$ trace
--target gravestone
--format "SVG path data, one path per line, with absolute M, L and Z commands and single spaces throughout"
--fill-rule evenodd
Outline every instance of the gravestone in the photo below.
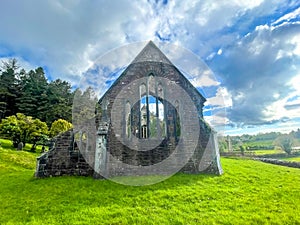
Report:
M 23 150 L 24 145 L 23 142 L 19 142 L 21 143 L 18 143 L 17 150 L 19 151 Z

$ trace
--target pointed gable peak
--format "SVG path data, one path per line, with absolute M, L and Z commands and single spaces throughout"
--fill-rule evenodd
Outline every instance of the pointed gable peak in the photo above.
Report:
M 170 61 L 154 43 L 150 40 L 147 44 L 136 57 L 133 61 L 132 63 L 144 62 L 147 61 L 160 62 L 169 64 L 173 64 Z

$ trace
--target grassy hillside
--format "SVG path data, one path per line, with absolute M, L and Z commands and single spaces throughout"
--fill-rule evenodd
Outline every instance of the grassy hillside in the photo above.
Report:
M 225 174 L 221 176 L 201 175 L 190 175 L 178 174 L 163 182 L 149 186 L 136 187 L 120 185 L 107 180 L 97 180 L 87 177 L 62 177 L 42 179 L 33 178 L 35 163 L 35 155 L 27 152 L 19 152 L 1 148 L 0 153 L 0 224 L 149 224 L 300 224 L 300 170 L 262 163 L 257 161 L 238 159 L 229 159 L 223 158 L 222 162 Z
M 1 170 L 10 171 L 23 171 L 26 169 L 34 169 L 35 167 L 36 157 L 40 154 L 36 153 L 32 153 L 28 152 L 31 147 L 28 143 L 24 151 L 16 151 L 12 146 L 12 145 L 11 141 L 3 139 L 0 139 L 1 144 L 0 148 L 0 172 L 2 171 Z

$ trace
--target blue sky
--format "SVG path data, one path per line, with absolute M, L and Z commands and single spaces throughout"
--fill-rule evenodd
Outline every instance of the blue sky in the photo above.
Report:
M 178 45 L 191 51 L 208 66 L 215 76 L 216 80 L 194 80 L 195 85 L 204 86 L 209 90 L 205 111 L 206 119 L 215 127 L 222 130 L 227 134 L 255 133 L 259 132 L 278 131 L 286 132 L 300 128 L 300 2 L 296 0 L 243 0 L 217 1 L 205 0 L 197 1 L 193 0 L 179 1 L 126 0 L 110 1 L 53 0 L 45 1 L 31 0 L 2 0 L 0 4 L 0 58 L 4 60 L 11 57 L 17 58 L 22 67 L 28 69 L 43 66 L 49 79 L 61 78 L 77 85 L 80 78 L 93 64 L 97 59 L 113 49 L 132 43 L 150 40 Z M 224 113 L 213 114 L 216 109 L 222 109 Z

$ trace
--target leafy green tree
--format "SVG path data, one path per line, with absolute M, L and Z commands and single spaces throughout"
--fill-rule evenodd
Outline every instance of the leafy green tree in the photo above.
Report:
M 149 123 L 150 127 L 150 137 L 156 137 L 157 135 L 157 126 L 156 128 L 157 124 L 157 118 L 152 111 L 151 113 L 150 111 L 150 125 Z
M 73 112 L 72 121 L 73 125 L 76 126 L 94 118 L 95 118 L 95 114 L 98 109 L 99 111 L 98 104 L 98 100 L 94 91 L 91 87 L 86 88 L 83 92 L 79 89 L 76 90 L 74 98 L 77 100 L 73 102 L 73 109 L 72 107 Z
M 59 120 L 54 121 L 51 126 L 50 131 L 50 137 L 52 137 L 56 136 L 61 133 L 67 131 L 73 127 L 71 123 L 67 121 L 62 119 L 57 119 Z
M 48 133 L 49 135 L 48 128 L 48 127 L 46 123 L 41 121 L 38 119 L 34 119 L 30 125 L 30 127 L 28 131 L 28 138 L 30 143 L 32 143 L 32 146 L 31 151 L 33 151 L 34 152 L 38 143 L 42 144 L 44 145 L 46 140 L 48 139 Z
M 30 116 L 27 116 L 21 113 L 18 113 L 15 115 L 7 117 L 1 121 L 0 125 L 0 129 L 1 133 L 6 135 L 10 137 L 12 139 L 14 148 L 15 146 L 16 148 L 21 141 L 25 147 L 26 142 L 27 143 L 32 143 L 33 145 L 31 150 L 34 151 L 36 146 L 39 141 L 43 140 L 47 137 L 48 133 L 48 128 L 46 123 L 41 121 L 38 119 L 34 119 Z
M 246 148 L 242 145 L 239 146 L 242 156 L 243 154 L 244 156 L 245 149 Z
M 13 147 L 14 145 L 15 149 L 22 140 L 22 134 L 21 129 L 16 116 L 9 116 L 2 120 L 0 124 L 0 131 L 2 135 L 5 135 L 11 138 L 13 142 Z
M 292 151 L 292 148 L 295 143 L 296 140 L 295 139 L 292 135 L 284 134 L 280 136 L 274 141 L 276 145 L 277 145 L 284 151 L 288 154 L 290 155 Z
M 300 130 L 298 127 L 297 131 L 293 131 L 289 134 L 293 135 L 293 137 L 297 138 L 295 139 L 300 139 Z
M 226 137 L 220 136 L 218 138 L 218 143 L 220 152 L 223 152 L 228 151 L 228 146 Z

